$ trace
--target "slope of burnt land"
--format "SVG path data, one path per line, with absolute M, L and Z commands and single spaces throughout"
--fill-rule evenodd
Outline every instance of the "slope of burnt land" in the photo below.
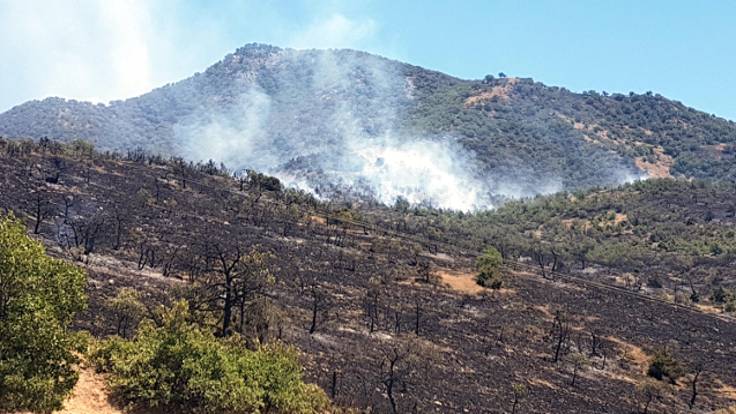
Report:
M 308 379 L 322 386 L 340 405 L 390 413 L 392 401 L 398 412 L 511 412 L 515 388 L 518 393 L 517 412 L 630 412 L 640 409 L 652 394 L 650 412 L 688 412 L 694 367 L 702 366 L 694 412 L 707 412 L 736 405 L 736 324 L 728 319 L 593 285 L 543 279 L 536 272 L 508 269 L 503 290 L 479 290 L 471 283 L 473 254 L 444 244 L 425 245 L 377 227 L 352 224 L 363 216 L 361 209 L 333 209 L 327 217 L 321 213 L 331 207 L 298 192 L 284 190 L 266 177 L 254 175 L 241 182 L 222 176 L 216 166 L 192 166 L 146 157 L 107 156 L 79 149 L 1 143 L 0 148 L 0 206 L 25 219 L 31 232 L 38 233 L 53 254 L 83 263 L 90 273 L 90 306 L 77 323 L 100 337 L 116 332 L 105 301 L 123 286 L 142 291 L 150 307 L 188 295 L 188 287 L 206 275 L 198 266 L 199 250 L 216 245 L 228 252 L 236 246 L 268 252 L 275 281 L 264 294 L 270 305 L 246 317 L 261 322 L 253 334 L 266 341 L 280 340 L 300 348 Z M 675 384 L 656 382 L 657 387 L 645 387 L 647 366 L 656 349 L 667 347 L 686 368 Z

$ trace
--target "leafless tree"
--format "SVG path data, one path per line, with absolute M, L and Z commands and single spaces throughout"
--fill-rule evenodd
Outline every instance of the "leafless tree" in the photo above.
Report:
M 84 218 L 83 216 L 70 221 L 70 226 L 73 232 L 76 247 L 82 246 L 84 255 L 88 255 L 94 252 L 99 238 L 104 234 L 105 218 L 100 214 L 94 214 L 93 216 Z
M 552 332 L 555 339 L 555 353 L 553 362 L 557 363 L 564 350 L 571 331 L 569 322 L 565 316 L 564 313 L 558 310 L 556 313 Z
M 331 301 L 325 290 L 320 287 L 316 281 L 313 282 L 309 291 L 309 295 L 311 299 L 311 321 L 309 331 L 310 335 L 316 332 L 317 328 L 327 319 L 329 309 L 331 305 Z
M 370 286 L 366 292 L 363 305 L 365 314 L 368 320 L 369 333 L 372 333 L 376 330 L 379 319 L 380 305 L 381 291 L 379 283 L 376 281 L 372 281 Z
M 34 234 L 39 234 L 41 225 L 43 221 L 51 215 L 51 206 L 48 194 L 45 190 L 39 189 L 34 192 Z
M 704 370 L 703 364 L 696 364 L 694 368 L 694 373 L 693 378 L 691 382 L 691 397 L 688 404 L 691 410 L 695 405 L 698 394 L 697 385 L 701 375 Z
M 414 325 L 414 332 L 416 336 L 420 336 L 420 323 L 422 315 L 421 301 L 420 300 L 418 296 L 415 300 Z
M 156 259 L 156 251 L 155 247 L 146 240 L 142 240 L 139 244 L 139 250 L 138 269 L 143 270 L 147 265 L 154 269 L 157 263 Z
M 64 206 L 64 214 L 63 219 L 64 217 L 63 223 L 68 225 L 69 221 L 70 215 L 69 215 L 71 207 L 73 207 L 74 206 L 75 200 L 73 196 L 72 195 L 68 195 L 63 198 Z
M 202 292 L 207 296 L 200 302 L 213 304 L 217 311 L 221 313 L 222 320 L 220 329 L 220 336 L 227 336 L 232 334 L 232 320 L 238 320 L 241 330 L 245 328 L 246 311 L 250 305 L 264 305 L 258 301 L 265 293 L 266 287 L 273 283 L 274 278 L 267 265 L 268 254 L 235 239 L 228 240 L 229 235 L 223 239 L 213 237 L 199 244 L 200 262 L 204 265 L 203 274 L 197 281 Z M 234 311 L 238 311 L 237 318 Z
M 384 350 L 380 368 L 380 378 L 386 394 L 389 400 L 391 411 L 394 414 L 399 413 L 396 391 L 406 392 L 408 388 L 408 381 L 412 371 L 412 361 L 411 363 L 412 350 L 410 345 L 399 346 L 397 345 Z
M 541 246 L 536 246 L 532 248 L 531 254 L 534 261 L 539 267 L 543 278 L 547 278 L 547 267 L 549 259 Z
M 112 217 L 114 225 L 115 239 L 113 245 L 113 250 L 118 250 L 122 247 L 122 243 L 125 232 L 125 228 L 128 218 L 128 216 L 124 209 L 124 207 L 120 205 L 114 205 L 114 211 Z

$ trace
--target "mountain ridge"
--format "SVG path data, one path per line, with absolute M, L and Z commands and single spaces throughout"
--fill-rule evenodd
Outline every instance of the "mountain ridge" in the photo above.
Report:
M 506 199 L 591 187 L 616 185 L 647 177 L 680 176 L 731 181 L 736 180 L 736 123 L 700 112 L 656 94 L 577 93 L 524 78 L 487 76 L 481 80 L 466 80 L 364 52 L 347 49 L 325 50 L 295 50 L 260 44 L 247 44 L 201 72 L 138 97 L 103 105 L 53 98 L 21 104 L 0 115 L 0 136 L 37 138 L 47 137 L 68 141 L 81 137 L 101 149 L 125 151 L 137 148 L 188 159 L 221 161 L 233 169 L 250 168 L 273 174 L 289 184 L 329 197 L 346 190 L 390 203 L 401 197 L 413 202 L 458 209 L 490 207 Z M 459 194 L 458 187 L 471 188 L 473 195 Z

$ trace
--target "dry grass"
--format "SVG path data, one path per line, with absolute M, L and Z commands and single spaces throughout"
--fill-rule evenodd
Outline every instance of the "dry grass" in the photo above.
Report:
M 320 225 L 326 225 L 327 223 L 325 218 L 320 216 L 314 215 L 308 217 L 308 218 L 310 221 Z
M 651 357 L 640 347 L 615 337 L 610 336 L 606 338 L 620 347 L 623 353 L 622 357 L 635 365 L 639 368 L 640 373 L 644 374 L 648 367 Z
M 714 392 L 730 400 L 736 401 L 736 387 L 732 386 L 733 385 L 726 384 L 721 381 L 717 379 L 714 381 L 716 386 Z M 736 408 L 735 406 L 731 408 Z
M 674 161 L 672 157 L 664 153 L 664 150 L 660 147 L 653 148 L 655 161 L 653 162 L 648 162 L 645 157 L 639 157 L 635 158 L 635 163 L 638 168 L 647 173 L 649 177 L 656 178 L 664 178 L 671 177 L 670 171 L 674 163 Z
M 531 307 L 536 310 L 542 314 L 544 319 L 551 321 L 555 319 L 555 315 L 552 312 L 549 305 L 545 304 L 546 305 L 535 305 Z
M 518 82 L 518 78 L 510 77 L 512 78 L 506 78 L 504 84 L 493 87 L 489 90 L 484 91 L 477 95 L 471 96 L 466 99 L 464 103 L 466 108 L 475 106 L 487 102 L 496 97 L 497 97 L 505 102 L 508 101 L 510 93 L 513 91 L 514 87 Z
M 703 312 L 708 313 L 715 314 L 719 314 L 723 313 L 722 309 L 716 306 L 711 305 L 707 304 L 697 303 L 696 307 Z
M 528 383 L 533 386 L 545 387 L 554 390 L 556 390 L 560 388 L 556 385 L 546 380 L 539 378 L 533 378 L 529 380 L 528 379 Z
M 475 273 L 465 270 L 458 270 L 444 269 L 440 268 L 432 273 L 444 284 L 453 290 L 465 294 L 478 294 L 486 290 L 475 282 Z

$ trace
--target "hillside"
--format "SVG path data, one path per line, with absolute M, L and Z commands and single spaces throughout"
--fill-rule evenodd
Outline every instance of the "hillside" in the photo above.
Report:
M 215 160 L 235 169 L 249 168 L 275 175 L 288 184 L 326 196 L 345 195 L 345 191 L 371 196 L 389 204 L 401 196 L 411 202 L 464 210 L 495 205 L 507 198 L 619 184 L 641 177 L 681 176 L 726 181 L 736 180 L 736 124 L 689 108 L 658 95 L 576 93 L 523 78 L 487 76 L 484 80 L 466 80 L 354 50 L 293 50 L 253 44 L 240 48 L 201 73 L 135 98 L 103 105 L 56 98 L 27 102 L 0 115 L 0 135 L 12 137 L 86 139 L 102 150 L 128 151 L 137 148 L 192 160 Z
M 74 324 L 98 337 L 116 334 L 116 316 L 108 301 L 127 286 L 141 293 L 150 315 L 156 306 L 186 297 L 204 325 L 215 331 L 222 322 L 222 290 L 201 291 L 201 285 L 220 276 L 210 264 L 213 250 L 229 256 L 244 248 L 267 252 L 274 283 L 262 290 L 258 301 L 249 302 L 233 330 L 259 343 L 288 343 L 299 348 L 307 379 L 323 388 L 338 406 L 389 412 L 451 412 L 498 413 L 511 411 L 517 393 L 518 412 L 597 412 L 628 413 L 639 410 L 650 400 L 649 412 L 710 412 L 736 405 L 733 350 L 736 346 L 736 322 L 719 308 L 705 309 L 591 275 L 586 279 L 570 273 L 572 263 L 549 273 L 530 267 L 522 243 L 508 250 L 502 289 L 482 289 L 473 283 L 476 250 L 488 245 L 504 246 L 495 235 L 507 230 L 496 221 L 526 210 L 511 226 L 536 230 L 557 228 L 555 218 L 544 218 L 544 211 L 553 211 L 564 220 L 587 220 L 600 226 L 599 241 L 633 240 L 639 224 L 645 230 L 651 217 L 692 218 L 692 229 L 702 228 L 704 237 L 719 225 L 717 235 L 732 242 L 733 214 L 724 197 L 731 188 L 669 181 L 653 181 L 612 191 L 577 193 L 577 204 L 557 195 L 507 206 L 495 212 L 470 215 L 426 209 L 323 203 L 303 192 L 283 188 L 278 181 L 253 173 L 238 181 L 212 164 L 190 164 L 143 154 L 100 154 L 81 144 L 66 146 L 0 140 L 0 208 L 15 211 L 54 255 L 81 264 L 89 274 L 90 306 Z M 646 373 L 653 358 L 665 348 L 682 367 L 682 374 L 671 383 L 650 379 Z M 688 409 L 694 373 L 702 368 L 694 409 Z M 726 288 L 733 289 L 733 274 L 725 267 L 718 270 Z M 689 184 L 700 201 L 690 204 L 681 188 Z M 733 244 L 722 244 L 723 258 L 733 258 Z M 627 214 L 632 223 L 624 225 L 618 214 Z M 616 210 L 616 203 L 626 200 L 627 210 Z M 608 231 L 606 219 L 619 226 Z
M 686 303 L 711 309 L 713 305 L 723 307 L 729 299 L 720 294 L 736 289 L 736 203 L 733 183 L 714 184 L 702 181 L 663 179 L 651 179 L 618 187 L 557 194 L 524 201 L 510 202 L 497 209 L 468 215 L 417 208 L 383 212 L 374 218 L 385 225 L 399 221 L 401 231 L 436 240 L 441 243 L 448 242 L 471 249 L 490 244 L 494 246 L 508 259 L 521 259 L 541 272 L 551 274 L 560 271 L 585 279 L 623 286 L 632 290 L 679 303 Z M 732 296 L 730 308 L 736 311 L 736 298 Z

